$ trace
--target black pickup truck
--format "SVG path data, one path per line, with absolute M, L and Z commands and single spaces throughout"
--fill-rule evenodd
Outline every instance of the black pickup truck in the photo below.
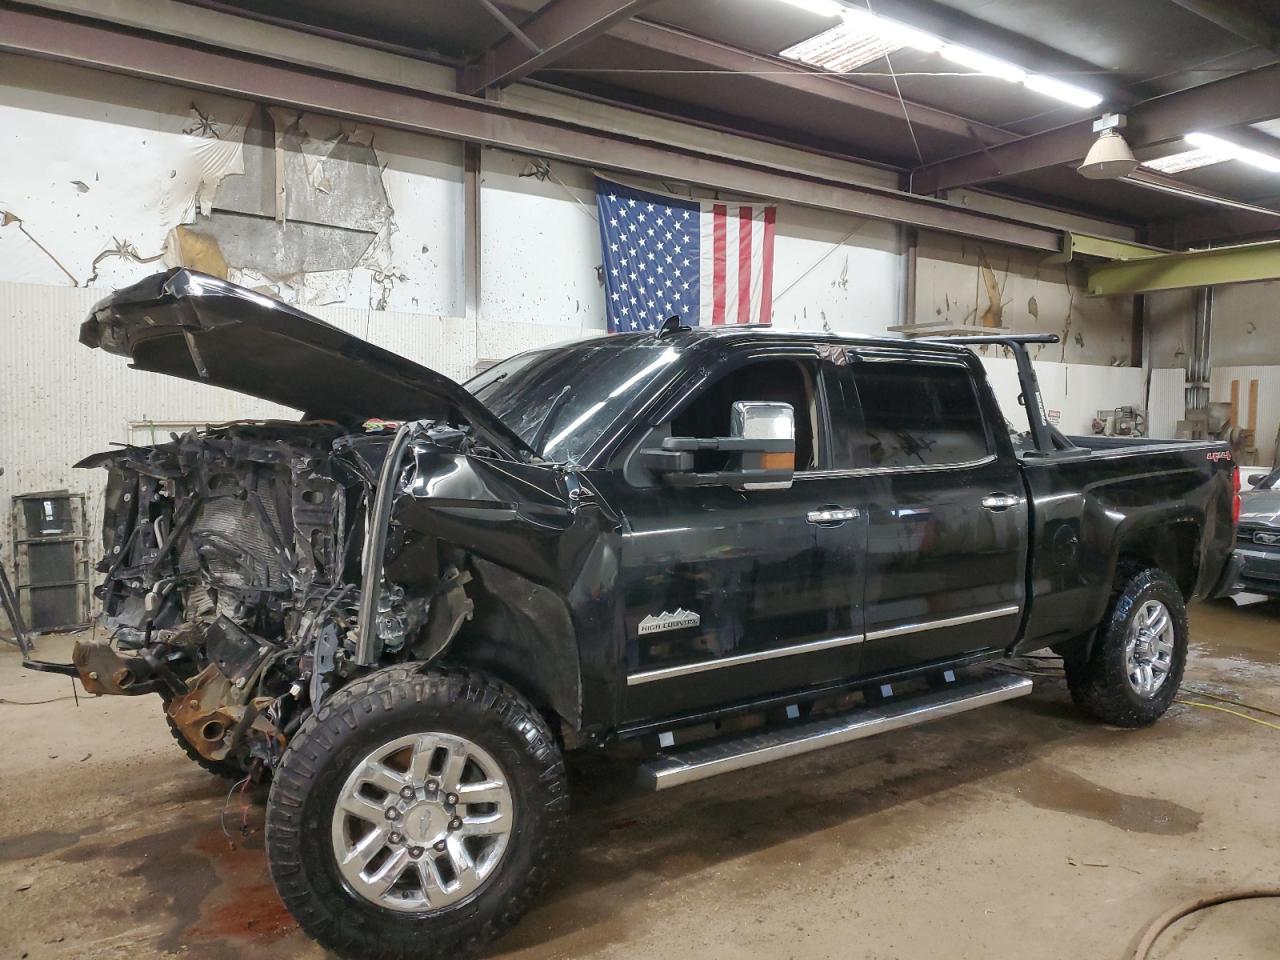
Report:
M 211 426 L 150 447 L 125 447 L 82 461 L 109 470 L 99 597 L 111 641 L 78 643 L 70 665 L 28 663 L 76 675 L 91 693 L 157 694 L 175 738 L 197 764 L 232 778 L 271 779 L 266 832 L 269 866 L 283 901 L 312 936 L 344 957 L 450 957 L 502 934 L 535 899 L 563 845 L 569 799 L 563 753 L 631 741 L 644 749 L 640 784 L 657 790 L 1030 693 L 1030 680 L 986 665 L 1045 647 L 1060 653 L 1077 704 L 1107 723 L 1133 727 L 1157 720 L 1177 693 L 1188 650 L 1186 602 L 1230 588 L 1238 493 L 1226 444 L 1064 437 L 1048 424 L 1023 339 L 988 337 L 1017 356 L 1029 431 L 1011 435 L 976 356 L 956 343 L 845 338 L 742 327 L 690 330 L 674 319 L 654 333 L 609 336 L 515 355 L 462 385 L 270 299 L 198 273 L 177 269 L 106 298 L 81 327 L 83 344 L 129 357 L 137 368 L 229 388 L 303 411 L 301 419 Z

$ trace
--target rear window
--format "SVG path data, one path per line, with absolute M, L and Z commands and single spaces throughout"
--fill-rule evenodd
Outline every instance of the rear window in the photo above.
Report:
M 967 366 L 949 363 L 881 361 L 866 358 L 852 367 L 865 427 L 861 442 L 863 466 L 899 468 L 957 464 L 981 459 L 990 453 L 988 439 L 973 378 Z

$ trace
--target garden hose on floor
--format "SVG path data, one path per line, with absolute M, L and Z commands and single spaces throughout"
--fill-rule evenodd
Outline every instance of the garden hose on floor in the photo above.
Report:
M 1145 931 L 1134 952 L 1132 960 L 1148 960 L 1151 949 L 1158 937 L 1180 919 L 1203 909 L 1224 903 L 1259 898 L 1280 898 L 1280 888 L 1256 888 L 1226 892 L 1202 898 L 1173 907 L 1157 918 Z

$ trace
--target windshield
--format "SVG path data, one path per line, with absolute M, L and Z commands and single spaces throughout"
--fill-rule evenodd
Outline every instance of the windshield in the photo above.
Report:
M 647 337 L 642 339 L 601 338 L 583 343 L 526 352 L 507 359 L 466 382 L 463 386 L 544 458 L 575 463 L 598 441 L 629 405 L 632 399 L 662 377 L 678 355 L 669 344 Z

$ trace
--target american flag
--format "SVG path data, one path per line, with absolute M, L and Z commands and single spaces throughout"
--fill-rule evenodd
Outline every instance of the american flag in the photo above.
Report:
M 693 200 L 645 191 L 597 178 L 597 205 L 601 235 L 608 323 L 611 333 L 653 329 L 674 314 L 689 324 L 714 325 L 771 322 L 775 207 Z

